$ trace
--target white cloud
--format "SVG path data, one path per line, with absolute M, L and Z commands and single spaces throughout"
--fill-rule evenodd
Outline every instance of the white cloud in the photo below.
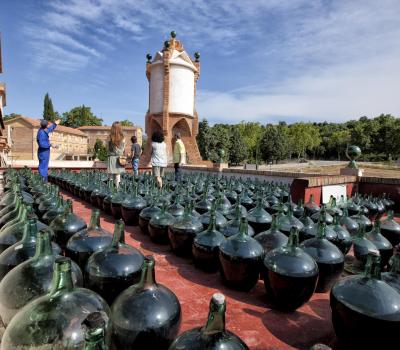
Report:
M 297 120 L 320 122 L 324 120 L 338 122 L 355 118 L 365 115 L 371 117 L 384 113 L 391 113 L 400 116 L 400 100 L 398 96 L 398 83 L 400 79 L 400 61 L 389 57 L 362 63 L 351 63 L 334 67 L 326 71 L 321 71 L 315 75 L 305 74 L 285 81 L 271 89 L 260 86 L 255 90 L 253 86 L 247 92 L 246 89 L 237 91 L 220 93 L 215 91 L 199 91 L 198 110 L 200 118 L 205 117 L 214 122 L 234 123 L 243 120 L 259 121 L 263 123 L 275 123 L 282 120 L 290 122 Z

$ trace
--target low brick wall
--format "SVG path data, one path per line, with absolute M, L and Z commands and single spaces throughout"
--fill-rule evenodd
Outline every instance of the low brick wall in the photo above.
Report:
M 301 199 L 305 202 L 309 201 L 311 195 L 313 195 L 316 203 L 320 204 L 322 200 L 322 190 L 323 186 L 336 185 L 342 184 L 346 185 L 346 192 L 348 196 L 350 196 L 357 192 L 361 194 L 371 194 L 375 196 L 379 196 L 386 192 L 396 203 L 395 209 L 398 213 L 400 210 L 400 178 L 386 178 L 366 177 L 344 176 L 338 176 L 328 175 L 330 176 L 306 177 L 294 179 L 291 186 L 292 199 L 295 201 Z

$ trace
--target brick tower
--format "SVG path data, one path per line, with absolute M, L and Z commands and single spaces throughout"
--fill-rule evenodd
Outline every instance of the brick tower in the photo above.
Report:
M 157 52 L 153 60 L 151 55 L 147 54 L 146 74 L 149 84 L 149 107 L 145 119 L 145 130 L 148 140 L 143 156 L 141 158 L 141 165 L 145 166 L 149 164 L 151 153 L 151 136 L 154 130 L 161 130 L 164 134 L 168 152 L 168 163 L 172 162 L 173 137 L 176 132 L 180 132 L 186 148 L 188 163 L 193 164 L 203 163 L 200 155 L 196 141 L 196 137 L 198 133 L 198 117 L 195 106 L 196 88 L 196 83 L 199 77 L 200 71 L 199 54 L 195 52 L 195 60 L 191 59 L 184 49 L 182 43 L 176 39 L 176 33 L 172 31 L 170 40 L 165 41 L 163 49 Z

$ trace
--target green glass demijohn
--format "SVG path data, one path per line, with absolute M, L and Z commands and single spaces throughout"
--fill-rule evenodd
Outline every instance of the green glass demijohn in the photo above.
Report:
M 69 239 L 76 233 L 86 228 L 87 227 L 86 223 L 82 218 L 78 216 L 73 213 L 72 202 L 71 200 L 67 200 L 67 203 L 62 214 L 58 216 L 51 222 L 50 227 L 55 233 L 55 240 L 60 246 L 64 250 Z
M 237 203 L 234 207 L 235 213 L 234 217 L 229 221 L 228 220 L 227 224 L 219 231 L 224 234 L 225 237 L 229 237 L 239 233 L 239 230 L 242 216 L 246 216 L 246 213 L 244 214 L 243 215 L 240 206 L 241 205 Z M 248 224 L 248 235 L 252 237 L 255 235 L 254 229 Z
M 191 203 L 186 205 L 184 214 L 173 223 L 173 225 L 169 226 L 168 233 L 169 239 L 173 252 L 178 255 L 185 256 L 191 256 L 193 240 L 195 236 L 199 233 L 203 231 L 203 226 L 197 217 L 192 215 L 192 208 L 193 204 Z
M 25 227 L 23 235 L 20 241 L 17 242 L 8 248 L 0 254 L 0 282 L 6 274 L 18 265 L 23 262 L 29 259 L 35 255 L 38 231 L 37 227 L 37 223 L 35 218 L 28 219 L 28 225 Z M 61 251 L 60 247 L 56 243 L 52 242 L 53 248 L 58 255 Z
M 176 338 L 169 348 L 169 350 L 219 350 L 223 349 L 236 350 L 249 350 L 248 346 L 238 336 L 226 329 L 225 324 L 226 301 L 224 295 L 220 293 L 215 293 L 212 297 L 210 303 L 208 317 L 205 325 L 201 327 L 197 327 L 184 332 Z
M 219 246 L 225 239 L 224 235 L 216 229 L 216 217 L 215 213 L 211 213 L 210 223 L 207 229 L 201 233 L 197 234 L 193 241 L 192 252 L 194 262 L 197 267 L 205 271 L 210 272 L 214 272 L 218 270 L 219 266 Z
M 139 283 L 132 285 L 120 294 L 114 302 L 111 309 L 112 313 L 113 330 L 112 341 L 115 349 L 153 349 L 162 350 L 167 349 L 177 335 L 181 320 L 181 307 L 178 299 L 172 291 L 166 287 L 156 282 L 155 273 L 155 262 L 153 256 L 147 256 L 144 261 L 141 276 Z
M 287 245 L 272 250 L 265 255 L 263 272 L 264 278 L 264 283 L 268 299 L 276 308 L 289 311 L 295 310 L 308 301 L 312 296 L 315 290 L 318 279 L 318 265 L 312 257 L 299 247 L 298 229 L 292 228 Z
M 257 234 L 263 231 L 268 230 L 271 225 L 272 219 L 271 215 L 265 210 L 264 209 L 263 210 L 261 197 L 258 197 L 256 203 L 256 207 L 250 210 L 247 214 L 247 220 L 249 224 L 254 230 L 255 234 Z
M 378 219 L 374 223 L 372 230 L 366 233 L 365 237 L 374 244 L 379 251 L 380 256 L 381 260 L 382 268 L 384 268 L 393 254 L 393 247 L 391 243 L 381 234 L 381 223 Z
M 264 250 L 258 241 L 248 235 L 248 225 L 246 217 L 242 217 L 239 233 L 224 240 L 219 247 L 219 257 L 221 268 L 221 275 L 225 284 L 235 289 L 247 291 L 251 290 L 256 284 L 258 282 L 264 255 Z
M 311 238 L 303 241 L 300 247 L 307 253 L 317 262 L 319 274 L 316 292 L 326 292 L 330 290 L 333 285 L 340 277 L 344 269 L 344 255 L 336 246 L 325 238 L 326 223 L 322 223 L 319 227 L 317 235 L 315 238 Z
M 77 263 L 83 271 L 84 270 L 88 259 L 95 252 L 103 249 L 109 246 L 112 240 L 112 236 L 111 233 L 102 228 L 100 222 L 100 211 L 97 209 L 93 209 L 91 215 L 90 222 L 88 227 L 74 234 L 68 241 L 65 251 L 65 255 L 69 257 Z
M 111 243 L 106 247 L 93 253 L 88 260 L 85 269 L 85 286 L 90 289 L 95 291 L 101 295 L 110 305 L 121 292 L 131 285 L 139 281 L 144 258 L 141 252 L 137 249 L 125 243 L 125 226 L 122 220 L 117 220 L 115 224 L 114 232 Z
M 267 253 L 272 250 L 279 247 L 285 246 L 288 242 L 288 237 L 283 233 L 279 230 L 279 226 L 277 220 L 277 216 L 273 214 L 271 226 L 269 230 L 257 234 L 254 238 L 260 243 L 264 250 L 264 253 Z
M 52 286 L 54 261 L 59 257 L 53 249 L 51 241 L 51 234 L 47 231 L 39 231 L 38 233 L 35 254 L 33 257 L 21 263 L 6 275 L 0 283 L 0 316 L 4 325 L 7 326 L 16 313 L 33 300 L 48 293 Z M 82 286 L 83 282 L 82 272 L 78 266 L 72 262 L 72 278 L 74 286 Z
M 90 313 L 101 312 L 106 320 L 105 332 L 106 343 L 108 347 L 111 329 L 110 312 L 108 305 L 97 293 L 87 289 L 74 287 L 70 259 L 65 257 L 60 257 L 55 260 L 52 286 L 49 293 L 34 300 L 19 311 L 10 322 L 3 336 L 1 350 L 31 349 L 73 350 L 83 349 L 85 344 L 85 333 L 81 326 L 82 323 Z
M 378 252 L 371 252 L 368 255 L 364 273 L 343 278 L 336 283 L 331 290 L 330 297 L 330 304 L 332 312 L 332 321 L 335 332 L 339 340 L 340 347 L 344 349 L 389 349 L 396 348 L 395 344 L 398 342 L 398 332 L 400 328 L 400 295 L 397 290 L 381 279 L 381 264 Z
M 391 258 L 389 262 L 389 271 L 387 272 L 382 273 L 382 280 L 383 280 L 394 288 L 400 293 L 400 245 L 399 245 L 395 247 L 395 252 L 393 256 Z
M 88 315 L 86 319 L 82 322 L 82 326 L 85 337 L 85 344 L 83 350 L 108 350 L 108 347 L 106 343 L 106 322 L 104 314 L 100 312 L 93 312 Z

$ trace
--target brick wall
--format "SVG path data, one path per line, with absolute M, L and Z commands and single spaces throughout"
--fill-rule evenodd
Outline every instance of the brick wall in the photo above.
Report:
M 13 159 L 33 159 L 33 142 L 36 141 L 32 133 L 32 129 L 21 125 L 15 125 L 12 130 L 12 137 L 13 143 L 11 148 Z

